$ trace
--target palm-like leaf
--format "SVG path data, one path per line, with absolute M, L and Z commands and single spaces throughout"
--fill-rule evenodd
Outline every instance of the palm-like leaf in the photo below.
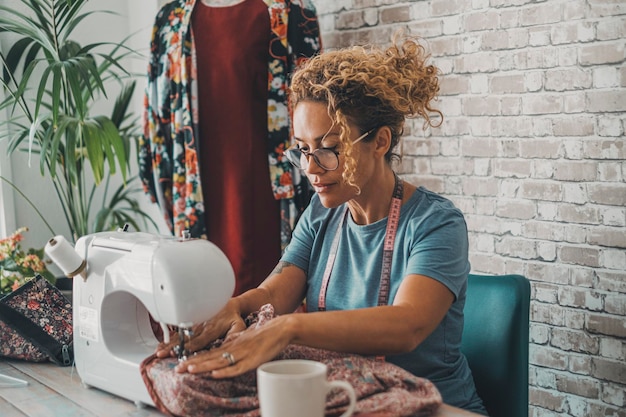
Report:
M 88 184 L 95 183 L 95 188 L 119 170 L 125 187 L 130 167 L 129 158 L 131 145 L 138 131 L 137 120 L 127 113 L 135 85 L 122 62 L 131 52 L 123 43 L 102 42 L 82 45 L 71 38 L 75 29 L 95 12 L 81 12 L 88 0 L 21 0 L 23 13 L 16 8 L 0 5 L 0 36 L 7 34 L 18 38 L 8 52 L 0 51 L 2 74 L 0 81 L 6 92 L 6 100 L 0 104 L 0 110 L 4 109 L 10 113 L 9 120 L 0 124 L 0 139 L 7 138 L 9 151 L 22 150 L 29 153 L 29 157 L 38 156 L 41 175 L 50 175 L 74 239 L 88 233 L 114 227 L 112 219 L 130 221 L 130 211 L 138 210 L 137 216 L 145 220 L 148 216 L 140 210 L 129 192 L 114 195 L 113 200 L 103 202 L 113 207 L 124 203 L 128 210 L 119 210 L 105 217 L 105 221 L 91 221 L 92 208 L 94 189 L 87 191 Z M 117 99 L 111 116 L 90 114 L 94 101 L 106 96 L 109 83 L 121 84 L 121 91 Z

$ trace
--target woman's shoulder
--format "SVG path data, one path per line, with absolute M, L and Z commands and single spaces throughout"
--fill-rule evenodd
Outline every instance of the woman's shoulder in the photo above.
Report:
M 463 223 L 465 222 L 464 216 L 461 210 L 448 198 L 429 190 L 422 186 L 416 188 L 410 199 L 403 209 L 403 213 L 406 213 L 406 219 L 411 222 L 421 224 L 424 222 L 433 223 L 439 223 L 451 220 L 459 221 Z
M 448 210 L 462 214 L 459 208 L 456 207 L 452 200 L 444 196 L 429 190 L 422 186 L 416 188 L 411 200 L 414 204 L 419 205 L 423 208 L 426 207 L 438 210 Z

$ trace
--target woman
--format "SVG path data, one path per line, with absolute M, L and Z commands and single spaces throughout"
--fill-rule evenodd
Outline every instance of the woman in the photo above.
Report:
M 197 328 L 186 346 L 194 352 L 219 337 L 246 329 L 242 318 L 270 302 L 279 316 L 265 326 L 248 330 L 219 348 L 197 354 L 179 364 L 177 371 L 194 373 L 210 371 L 216 379 L 242 374 L 273 358 L 290 343 L 342 352 L 379 356 L 435 383 L 447 404 L 482 413 L 486 413 L 476 393 L 470 370 L 460 348 L 467 277 L 469 272 L 467 230 L 463 216 L 449 200 L 400 180 L 392 169 L 393 150 L 401 136 L 405 118 L 419 116 L 432 126 L 431 113 L 440 114 L 430 106 L 438 91 L 437 68 L 427 64 L 423 48 L 415 41 L 405 40 L 403 44 L 383 50 L 356 47 L 322 54 L 305 63 L 294 75 L 291 88 L 296 146 L 286 152 L 287 157 L 306 174 L 316 193 L 297 226 L 290 244 L 272 274 L 258 287 L 230 300 L 220 314 Z M 157 354 L 161 357 L 171 354 L 172 345 L 161 346 Z M 305 298 L 308 313 L 292 314 Z

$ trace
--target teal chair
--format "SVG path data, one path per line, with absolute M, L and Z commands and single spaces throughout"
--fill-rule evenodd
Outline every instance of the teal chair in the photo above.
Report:
M 465 318 L 461 350 L 467 358 L 474 378 L 478 394 L 482 399 L 490 417 L 528 417 L 529 315 L 530 293 L 530 283 L 525 277 L 518 275 L 491 276 L 470 274 L 468 279 L 467 296 L 464 312 Z

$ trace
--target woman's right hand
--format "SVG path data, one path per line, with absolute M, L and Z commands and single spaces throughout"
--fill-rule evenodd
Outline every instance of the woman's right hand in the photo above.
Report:
M 206 321 L 193 326 L 190 338 L 185 340 L 184 349 L 191 353 L 198 351 L 208 346 L 218 338 L 227 336 L 245 330 L 246 326 L 234 299 L 231 299 L 223 309 L 215 316 Z M 175 349 L 179 344 L 179 335 L 176 333 L 171 335 L 170 343 L 160 343 L 157 348 L 156 353 L 157 357 L 162 358 L 172 356 L 176 356 Z

